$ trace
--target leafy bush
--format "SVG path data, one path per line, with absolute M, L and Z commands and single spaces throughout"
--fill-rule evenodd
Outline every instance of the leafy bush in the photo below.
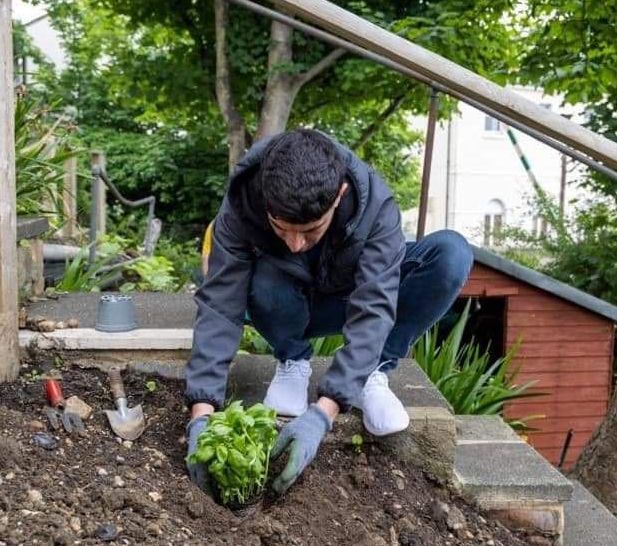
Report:
M 174 275 L 174 269 L 172 263 L 166 258 L 162 256 L 150 256 L 140 258 L 124 267 L 125 273 L 132 277 L 133 275 L 137 277 L 136 281 L 126 283 L 121 286 L 121 291 L 126 292 L 134 290 L 147 291 L 174 292 L 178 289 L 178 280 Z
M 488 351 L 483 351 L 473 340 L 468 344 L 462 345 L 462 338 L 469 314 L 470 303 L 468 302 L 459 320 L 441 345 L 437 347 L 438 326 L 434 327 L 418 340 L 412 350 L 412 356 L 452 406 L 456 414 L 492 415 L 501 413 L 506 402 L 519 398 L 540 395 L 527 391 L 536 381 L 518 385 L 515 382 L 518 369 L 512 369 L 512 360 L 518 349 L 518 343 L 511 347 L 505 356 L 491 363 Z
M 189 462 L 207 465 L 209 476 L 214 479 L 215 490 L 224 506 L 233 503 L 244 504 L 263 492 L 268 474 L 269 458 L 278 434 L 275 427 L 276 419 L 276 412 L 259 403 L 245 410 L 241 401 L 234 401 L 223 411 L 212 414 L 208 421 L 208 425 L 198 438 L 196 451 L 189 456 Z

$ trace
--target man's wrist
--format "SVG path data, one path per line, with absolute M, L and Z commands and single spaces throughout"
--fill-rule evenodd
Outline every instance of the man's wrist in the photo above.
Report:
M 335 422 L 334 421 L 340 412 L 340 408 L 337 402 L 330 398 L 323 396 L 315 403 L 329 418 L 331 422 Z
M 215 407 L 208 403 L 199 402 L 192 405 L 191 410 L 191 419 L 194 419 L 203 415 L 209 415 L 215 412 Z

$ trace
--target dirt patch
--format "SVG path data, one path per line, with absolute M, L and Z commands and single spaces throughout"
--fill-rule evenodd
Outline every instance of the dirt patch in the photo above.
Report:
M 240 545 L 253 546 L 324 545 L 387 546 L 444 545 L 496 545 L 509 546 L 529 544 L 529 537 L 513 534 L 497 523 L 485 520 L 474 508 L 455 498 L 415 467 L 397 464 L 376 446 L 368 446 L 361 455 L 335 441 L 325 444 L 313 465 L 283 499 L 268 499 L 254 514 L 242 518 L 217 505 L 189 482 L 184 471 L 186 409 L 183 405 L 183 382 L 156 378 L 156 387 L 149 391 L 146 382 L 154 378 L 125 373 L 125 382 L 131 404 L 143 403 L 148 425 L 142 437 L 133 444 L 121 443 L 111 433 L 102 410 L 112 405 L 105 375 L 97 371 L 72 368 L 61 371 L 65 396 L 78 395 L 95 409 L 86 424 L 87 434 L 81 438 L 55 432 L 56 447 L 49 450 L 35 442 L 35 436 L 46 432 L 41 383 L 31 370 L 25 369 L 19 382 L 0 386 L 0 545 L 141 544 L 156 545 Z

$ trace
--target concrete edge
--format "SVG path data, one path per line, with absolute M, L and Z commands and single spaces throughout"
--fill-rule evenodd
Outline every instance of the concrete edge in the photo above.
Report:
M 92 328 L 61 329 L 47 333 L 24 330 L 19 330 L 19 348 L 26 349 L 34 348 L 41 349 L 74 350 L 144 350 L 147 346 L 147 350 L 191 350 L 193 335 L 193 329 L 138 329 L 127 332 L 110 333 L 98 331 Z

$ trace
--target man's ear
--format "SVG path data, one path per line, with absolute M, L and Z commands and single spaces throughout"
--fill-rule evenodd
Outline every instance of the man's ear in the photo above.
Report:
M 336 199 L 334 204 L 335 208 L 339 205 L 341 199 L 344 195 L 348 189 L 349 185 L 347 182 L 343 182 L 340 188 Z

